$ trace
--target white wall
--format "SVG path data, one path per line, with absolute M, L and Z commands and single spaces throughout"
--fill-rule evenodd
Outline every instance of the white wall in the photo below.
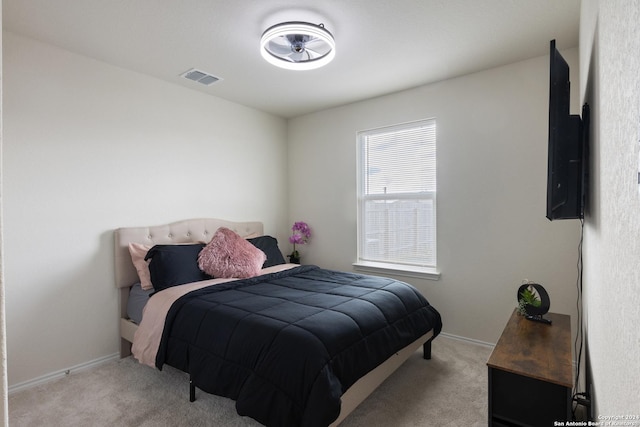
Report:
M 591 190 L 589 194 L 589 209 L 585 224 L 585 267 L 584 280 L 585 296 L 587 357 L 594 388 L 595 416 L 640 415 L 640 360 L 637 353 L 640 348 L 640 268 L 640 194 L 638 182 L 640 127 L 640 81 L 637 73 L 640 67 L 640 0 L 582 0 L 580 47 L 581 57 L 582 95 L 592 106 L 593 119 L 591 149 Z
M 286 180 L 286 122 L 282 119 L 226 101 L 140 75 L 6 32 L 4 36 L 4 249 L 9 386 L 19 384 L 56 371 L 114 354 L 119 348 L 117 295 L 113 280 L 113 228 L 157 224 L 186 218 L 205 217 L 264 221 L 266 232 L 284 240 L 288 235 Z
M 443 314 L 444 332 L 495 344 L 516 302 L 516 292 L 523 278 L 543 283 L 551 298 L 551 311 L 575 315 L 577 264 L 580 225 L 578 220 L 550 222 L 545 218 L 548 120 L 548 55 L 451 80 L 292 119 L 289 126 L 289 150 L 291 169 L 290 220 L 306 220 L 314 231 L 313 240 L 300 250 L 305 261 L 333 268 L 351 270 L 356 253 L 356 131 L 431 117 L 437 120 L 438 214 L 438 263 L 443 277 L 438 281 L 404 279 L 417 286 Z M 571 66 L 573 82 L 578 82 L 578 56 L 575 48 L 562 53 Z M 572 95 L 574 106 L 578 110 L 578 89 Z
M 2 69 L 2 0 L 0 0 L 0 422 L 3 425 L 8 425 L 7 374 L 6 334 L 5 298 L 3 248 L 3 223 L 2 219 L 3 215 L 3 205 L 2 198 L 3 194 L 2 175 L 2 142 L 3 138 L 2 125 L 2 88 L 3 84 Z

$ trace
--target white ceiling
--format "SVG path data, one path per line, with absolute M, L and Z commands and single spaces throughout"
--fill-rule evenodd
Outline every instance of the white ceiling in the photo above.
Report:
M 43 41 L 102 61 L 288 118 L 449 78 L 549 53 L 549 41 L 555 38 L 560 49 L 577 46 L 580 0 L 221 0 L 3 0 L 3 29 Z M 323 25 L 336 37 L 336 59 L 323 69 L 306 71 L 291 71 L 274 67 L 261 58 L 258 45 L 263 31 L 272 25 L 287 21 L 305 21 Z M 209 87 L 179 77 L 190 68 L 200 69 L 223 79 Z

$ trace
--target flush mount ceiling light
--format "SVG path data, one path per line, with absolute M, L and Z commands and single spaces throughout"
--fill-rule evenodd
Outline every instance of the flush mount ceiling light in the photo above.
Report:
M 260 50 L 264 59 L 276 66 L 283 68 L 295 70 L 308 70 L 321 67 L 329 63 L 335 57 L 335 42 L 331 33 L 325 29 L 323 24 L 316 25 L 304 22 L 287 22 L 271 26 L 263 33 L 260 44 Z

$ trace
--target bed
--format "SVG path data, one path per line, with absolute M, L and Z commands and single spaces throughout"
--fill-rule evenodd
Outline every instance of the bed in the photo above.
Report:
M 195 388 L 233 398 L 239 414 L 249 416 L 266 425 L 337 425 L 422 345 L 425 360 L 431 357 L 431 342 L 441 330 L 440 314 L 409 285 L 389 279 L 321 269 L 315 266 L 280 264 L 263 269 L 258 276 L 246 279 L 207 279 L 166 289 L 152 296 L 139 326 L 128 313 L 130 293 L 140 279 L 129 250 L 130 243 L 152 246 L 207 244 L 221 226 L 250 241 L 264 235 L 261 222 L 239 222 L 206 218 L 186 220 L 158 226 L 120 228 L 115 231 L 115 281 L 120 293 L 120 313 L 121 357 L 130 356 L 134 341 L 134 352 L 140 361 L 160 369 L 164 363 L 190 374 L 190 397 L 195 399 Z M 259 359 L 266 371 L 239 369 L 237 385 L 230 374 L 240 362 L 225 360 L 233 349 L 240 359 Z M 150 324 L 161 324 L 159 337 L 139 345 Z M 208 332 L 224 322 L 234 322 L 231 328 L 217 328 L 218 332 L 233 329 L 241 338 Z M 383 294 L 402 301 L 402 316 L 385 300 L 379 300 Z M 197 337 L 189 338 L 194 325 L 205 324 L 205 320 L 212 324 Z M 325 298 L 346 301 L 324 313 Z M 339 334 L 342 323 L 357 323 L 354 332 Z M 278 371 L 274 363 L 287 364 L 287 371 L 275 378 L 266 378 Z M 368 325 L 380 324 L 382 317 L 393 320 L 383 331 Z M 358 332 L 366 338 L 355 338 L 353 343 L 343 342 L 344 336 Z M 272 301 L 292 295 L 292 299 L 274 307 Z M 247 305 L 257 312 L 238 316 L 238 306 L 246 313 Z M 296 366 L 309 375 L 310 379 L 291 370 Z M 293 311 L 288 314 L 281 308 L 291 306 Z M 203 337 L 216 337 L 202 345 Z M 335 344 L 330 341 L 334 335 L 340 335 Z M 329 296 L 319 296 L 321 287 Z M 296 395 L 294 401 L 281 395 Z M 372 304 L 378 305 L 374 309 L 362 308 Z M 274 355 L 265 356 L 269 346 Z M 293 387 L 291 392 L 280 392 L 287 387 Z M 151 347 L 150 355 L 142 354 Z M 278 349 L 278 342 L 287 342 Z M 272 322 L 277 329 L 269 329 Z

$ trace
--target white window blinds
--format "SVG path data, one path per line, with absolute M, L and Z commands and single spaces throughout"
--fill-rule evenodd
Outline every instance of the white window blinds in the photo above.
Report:
M 359 178 L 358 259 L 363 261 L 423 267 L 436 267 L 436 122 L 432 119 L 412 123 L 360 132 L 358 136 L 360 160 L 359 165 Z

